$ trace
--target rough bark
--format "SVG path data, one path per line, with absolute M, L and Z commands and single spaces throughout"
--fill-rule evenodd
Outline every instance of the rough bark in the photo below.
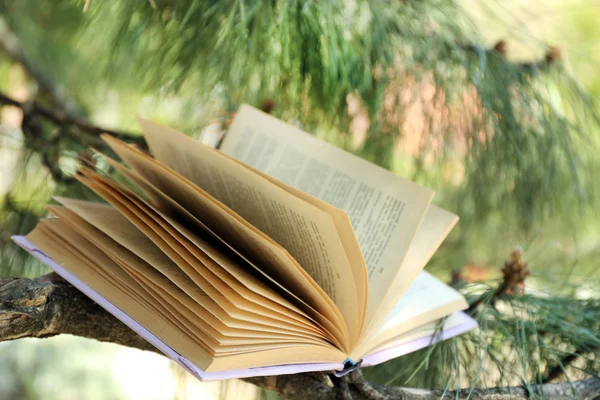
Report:
M 116 343 L 139 349 L 158 352 L 155 348 L 72 286 L 55 274 L 51 273 L 34 279 L 22 278 L 0 278 L 0 342 L 27 337 L 45 338 L 61 334 L 69 334 L 97 340 Z M 291 399 L 309 399 L 313 400 L 346 398 L 423 400 L 428 399 L 439 399 L 443 395 L 442 391 L 379 386 L 367 384 L 359 370 L 344 378 L 337 379 L 323 373 L 312 373 L 292 375 L 249 378 L 245 380 L 263 388 L 276 391 L 284 397 Z M 571 399 L 575 398 L 590 399 L 596 398 L 600 392 L 600 379 L 590 379 L 573 383 L 547 384 L 535 388 L 537 394 L 544 393 L 546 399 Z M 528 393 L 526 389 L 518 387 L 467 390 L 445 392 L 444 398 L 453 399 L 508 400 L 530 398 L 533 393 Z
M 54 336 L 60 334 L 70 334 L 93 339 L 121 344 L 130 347 L 156 351 L 154 347 L 72 286 L 55 274 L 51 273 L 35 279 L 19 278 L 0 278 L 0 341 L 14 340 L 25 337 L 36 337 L 41 338 Z

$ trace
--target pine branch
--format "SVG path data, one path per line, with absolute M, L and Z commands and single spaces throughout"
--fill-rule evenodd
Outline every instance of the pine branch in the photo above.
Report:
M 98 138 L 101 134 L 106 133 L 126 141 L 135 143 L 146 148 L 145 140 L 141 136 L 131 133 L 107 129 L 96 126 L 85 120 L 68 114 L 63 110 L 53 110 L 45 107 L 36 102 L 20 102 L 0 92 L 0 104 L 14 106 L 20 108 L 24 114 L 33 118 L 39 117 L 52 123 L 58 127 L 75 127 L 80 131 L 88 135 L 82 138 L 74 137 L 96 145 L 104 143 Z
M 518 247 L 511 252 L 511 257 L 510 261 L 506 261 L 502 270 L 503 274 L 502 282 L 494 289 L 489 292 L 483 294 L 473 302 L 470 305 L 467 312 L 472 315 L 476 312 L 477 308 L 484 303 L 488 304 L 492 304 L 501 296 L 513 291 L 518 287 L 523 284 L 525 280 L 530 274 L 527 263 L 524 262 L 522 258 L 522 249 Z M 458 279 L 458 275 L 452 278 L 454 279 Z
M 103 133 L 108 133 L 129 142 L 135 143 L 141 148 L 146 150 L 147 146 L 142 136 L 100 128 L 91 124 L 85 120 L 69 115 L 63 110 L 55 110 L 45 107 L 34 101 L 30 102 L 20 102 L 0 92 L 0 106 L 5 105 L 21 108 L 23 115 L 21 126 L 25 142 L 25 147 L 34 152 L 39 153 L 41 162 L 47 169 L 55 182 L 65 184 L 73 182 L 74 178 L 63 173 L 59 165 L 59 150 L 62 146 L 63 142 L 69 140 L 78 144 L 102 148 L 106 146 L 99 136 Z M 42 121 L 50 123 L 60 133 L 46 134 Z
M 0 50 L 4 51 L 12 60 L 22 65 L 26 72 L 36 83 L 42 91 L 49 94 L 55 107 L 51 108 L 44 107 L 37 102 L 21 102 L 11 98 L 4 94 L 0 93 L 0 104 L 15 106 L 22 110 L 25 118 L 32 118 L 40 117 L 52 123 L 58 127 L 75 127 L 86 136 L 75 138 L 90 144 L 103 146 L 103 142 L 99 140 L 98 136 L 103 133 L 107 133 L 124 140 L 135 143 L 146 149 L 145 141 L 138 135 L 101 128 L 94 125 L 81 116 L 81 108 L 75 100 L 67 96 L 66 91 L 61 86 L 56 84 L 42 69 L 27 57 L 19 39 L 10 28 L 4 19 L 0 15 Z M 47 165 L 54 178 L 60 180 L 60 175 L 55 172 L 57 166 Z
M 55 274 L 51 273 L 34 279 L 22 278 L 0 278 L 0 341 L 6 341 L 29 337 L 43 338 L 63 334 L 69 334 L 107 342 L 112 342 L 139 349 L 157 352 L 151 345 L 72 286 Z M 340 398 L 425 400 L 445 398 L 449 399 L 512 400 L 528 399 L 533 395 L 543 395 L 547 399 L 593 399 L 600 393 L 600 379 L 596 378 L 569 383 L 537 385 L 529 388 L 513 387 L 449 391 L 402 388 L 373 385 L 366 382 L 359 371 L 343 379 L 324 379 L 318 374 L 304 374 L 248 378 L 244 380 L 263 388 L 276 391 L 285 398 L 303 400 L 333 399 Z
M 4 51 L 10 58 L 21 65 L 32 79 L 36 82 L 40 89 L 49 94 L 56 105 L 62 109 L 69 113 L 75 113 L 79 111 L 77 105 L 66 96 L 65 90 L 54 82 L 39 66 L 34 63 L 27 57 L 19 39 L 10 28 L 0 14 L 0 49 Z

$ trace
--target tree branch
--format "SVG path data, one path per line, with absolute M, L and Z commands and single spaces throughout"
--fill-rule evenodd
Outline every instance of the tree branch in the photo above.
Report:
M 75 117 L 63 111 L 50 109 L 42 106 L 36 102 L 21 102 L 11 98 L 0 92 L 0 104 L 14 106 L 19 108 L 26 114 L 32 117 L 40 117 L 60 127 L 74 127 L 85 133 L 92 135 L 96 138 L 101 134 L 107 133 L 120 139 L 135 143 L 145 148 L 146 144 L 142 136 L 130 133 L 111 130 L 98 127 L 83 119 Z
M 28 337 L 44 338 L 62 334 L 69 334 L 107 342 L 112 342 L 139 349 L 158 352 L 155 348 L 72 286 L 55 274 L 51 273 L 34 279 L 22 278 L 0 278 L 0 341 L 5 341 Z M 247 378 L 246 381 L 266 389 L 274 390 L 288 399 L 309 399 L 313 400 L 342 398 L 424 400 L 444 398 L 452 399 L 509 400 L 519 400 L 529 398 L 531 394 L 544 394 L 546 399 L 570 399 L 574 398 L 591 399 L 600 394 L 600 379 L 592 379 L 569 383 L 540 385 L 534 387 L 535 393 L 530 393 L 522 387 L 479 389 L 464 389 L 457 392 L 404 388 L 369 385 L 359 371 L 341 379 L 331 378 L 321 373 L 310 373 L 293 375 Z
M 41 338 L 54 336 L 60 334 L 69 334 L 104 341 L 116 343 L 145 350 L 158 351 L 138 335 L 57 275 L 53 273 L 34 279 L 20 278 L 0 278 L 0 341 L 14 340 L 25 337 L 36 337 Z

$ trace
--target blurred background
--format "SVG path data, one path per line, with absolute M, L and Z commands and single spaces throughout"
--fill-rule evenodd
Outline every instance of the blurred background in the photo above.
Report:
M 135 114 L 173 126 L 199 139 L 224 134 L 239 104 L 246 101 L 343 148 L 436 191 L 436 203 L 458 214 L 462 219 L 427 269 L 472 296 L 485 292 L 501 277 L 501 268 L 515 246 L 521 246 L 532 273 L 521 296 L 504 302 L 510 313 L 493 307 L 480 320 L 481 329 L 476 333 L 368 370 L 367 378 L 380 383 L 427 387 L 486 386 L 543 382 L 567 354 L 580 353 L 586 356 L 564 368 L 583 378 L 598 371 L 600 221 L 598 179 L 600 171 L 600 122 L 597 105 L 600 100 L 600 2 L 592 0 L 428 0 L 416 2 L 386 2 L 354 0 L 324 2 L 278 1 L 219 2 L 155 0 L 71 1 L 0 0 L 0 276 L 35 276 L 49 272 L 10 242 L 10 235 L 27 233 L 36 223 L 54 194 L 92 199 L 92 194 L 69 178 L 89 146 L 99 146 L 97 127 L 130 134 L 130 142 L 140 141 Z M 0 343 L 0 399 L 138 399 L 249 398 L 274 397 L 240 381 L 202 384 L 161 356 L 63 335 L 49 339 Z M 583 317 L 561 324 L 557 320 L 575 314 Z

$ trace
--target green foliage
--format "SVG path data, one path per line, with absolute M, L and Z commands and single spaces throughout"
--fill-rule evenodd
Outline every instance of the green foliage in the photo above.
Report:
M 446 125 L 434 127 L 444 149 L 438 156 L 454 157 L 456 141 L 468 148 L 464 183 L 459 191 L 467 201 L 461 201 L 477 221 L 483 221 L 491 211 L 508 206 L 517 214 L 525 229 L 530 229 L 534 221 L 577 204 L 563 205 L 565 198 L 555 188 L 574 193 L 577 200 L 588 200 L 593 182 L 589 160 L 582 159 L 582 150 L 599 146 L 589 135 L 599 124 L 594 103 L 584 94 L 560 62 L 550 65 L 543 61 L 523 65 L 511 63 L 500 53 L 482 48 L 472 39 L 477 36 L 457 2 L 429 0 L 425 2 L 391 3 L 373 0 L 318 2 L 282 1 L 156 2 L 155 9 L 149 2 L 92 2 L 84 15 L 81 2 L 63 2 L 58 6 L 34 6 L 30 0 L 0 5 L 35 63 L 47 66 L 53 77 L 91 108 L 108 92 L 96 90 L 109 87 L 129 104 L 128 96 L 150 93 L 173 95 L 187 103 L 180 118 L 166 117 L 179 127 L 197 130 L 199 114 L 209 119 L 216 109 L 233 111 L 240 102 L 259 104 L 262 99 L 271 99 L 277 104 L 276 113 L 283 118 L 296 118 L 309 130 L 333 130 L 347 134 L 352 119 L 347 116 L 347 95 L 357 95 L 368 112 L 370 125 L 366 139 L 358 154 L 389 168 L 396 139 L 411 133 L 400 124 L 383 124 L 389 111 L 381 106 L 390 84 L 404 87 L 424 80 L 434 85 L 437 94 L 445 99 L 436 112 L 441 113 L 444 107 L 461 108 L 461 99 L 476 90 L 474 117 L 470 125 L 454 129 Z M 210 111 L 198 112 L 198 102 Z M 124 122 L 130 124 L 134 108 Z M 414 94 L 422 88 L 414 84 Z
M 371 369 L 369 379 L 383 383 L 426 387 L 489 386 L 500 384 L 534 384 L 574 351 L 581 355 L 576 376 L 588 376 L 597 369 L 599 307 L 597 279 L 600 229 L 597 225 L 600 120 L 596 100 L 586 93 L 558 55 L 514 63 L 501 51 L 480 44 L 481 36 L 458 1 L 431 0 L 408 2 L 386 2 L 381 0 L 281 1 L 124 0 L 40 2 L 36 0 L 0 0 L 0 18 L 17 36 L 30 63 L 37 66 L 75 106 L 74 112 L 106 127 L 138 132 L 133 116 L 139 112 L 195 135 L 211 119 L 225 119 L 242 101 L 258 106 L 265 99 L 275 102 L 275 116 L 300 123 L 307 131 L 438 191 L 435 201 L 460 215 L 461 223 L 427 268 L 444 277 L 470 263 L 487 265 L 494 279 L 494 271 L 515 244 L 523 244 L 534 271 L 525 296 L 506 295 L 484 305 L 477 314 L 481 330 Z M 47 121 L 37 121 L 35 135 L 23 128 L 23 135 L 2 131 L 2 152 L 13 146 L 21 157 L 8 174 L 15 179 L 0 207 L 0 274 L 39 274 L 43 271 L 11 243 L 8 236 L 30 231 L 53 194 L 87 198 L 92 195 L 76 182 L 51 178 L 46 160 L 68 175 L 86 146 L 99 142 L 75 127 L 61 127 Z M 7 93 L 21 85 L 35 94 L 35 76 L 19 83 L 9 77 L 17 64 L 8 52 L 0 52 L 0 90 Z M 491 294 L 496 283 L 461 286 L 471 298 Z M 61 108 L 41 89 L 35 99 L 52 109 Z M 361 141 L 356 131 L 357 113 L 369 122 Z M 403 142 L 417 139 L 418 151 L 402 151 Z M 577 19 L 592 27 L 585 14 Z M 349 112 L 354 100 L 360 112 Z
M 462 387 L 527 386 L 546 383 L 549 372 L 556 368 L 568 371 L 574 380 L 587 376 L 596 376 L 600 366 L 600 340 L 598 336 L 600 311 L 600 304 L 597 299 L 580 300 L 571 296 L 505 295 L 488 303 L 476 315 L 480 329 L 366 370 L 367 379 L 381 384 L 428 388 L 435 387 L 453 390 Z M 565 364 L 573 353 L 582 358 L 575 364 Z

